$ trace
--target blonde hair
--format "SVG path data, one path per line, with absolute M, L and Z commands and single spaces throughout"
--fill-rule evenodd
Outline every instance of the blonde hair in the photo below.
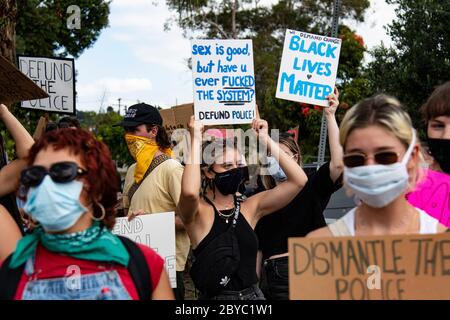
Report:
M 376 125 L 384 128 L 393 134 L 407 149 L 411 142 L 413 135 L 413 128 L 411 119 L 400 102 L 394 97 L 382 94 L 379 94 L 361 101 L 349 110 L 345 115 L 340 126 L 340 142 L 345 152 L 345 147 L 348 137 L 353 130 L 360 128 L 365 128 L 372 125 Z M 422 150 L 419 146 L 419 162 L 413 174 L 412 185 L 413 188 L 422 177 L 421 164 L 425 162 Z M 416 142 L 420 145 L 418 136 Z

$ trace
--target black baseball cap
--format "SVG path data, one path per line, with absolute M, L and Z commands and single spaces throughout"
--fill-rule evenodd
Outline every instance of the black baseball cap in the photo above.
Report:
M 135 127 L 143 124 L 162 125 L 163 121 L 161 116 L 157 108 L 148 104 L 143 103 L 139 103 L 131 106 L 128 108 L 123 120 L 113 126 L 131 127 Z

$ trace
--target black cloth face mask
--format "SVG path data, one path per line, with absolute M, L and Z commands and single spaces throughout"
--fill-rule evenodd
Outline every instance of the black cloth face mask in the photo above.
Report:
M 450 139 L 434 139 L 428 138 L 428 146 L 431 154 L 435 160 L 440 166 L 445 173 L 450 174 Z
M 234 169 L 233 169 L 220 173 L 218 173 L 213 170 L 211 170 L 215 173 L 214 184 L 217 188 L 221 194 L 225 195 L 234 194 L 238 191 L 241 184 L 245 178 L 245 173 L 246 167 L 239 167 Z

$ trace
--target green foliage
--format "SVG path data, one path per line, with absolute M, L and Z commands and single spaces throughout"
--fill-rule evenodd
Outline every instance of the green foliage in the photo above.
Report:
M 16 43 L 16 53 L 35 56 L 69 56 L 77 57 L 81 55 L 84 50 L 94 44 L 101 32 L 108 24 L 109 7 L 110 1 L 100 0 L 79 0 L 75 2 L 70 0 L 17 0 Z M 35 130 L 39 119 L 46 112 L 22 109 L 17 103 L 11 110 L 14 115 L 32 135 Z M 66 11 L 69 6 L 75 4 L 81 8 L 81 29 L 67 29 L 67 19 L 71 16 Z M 14 144 L 9 135 L 2 129 L 2 135 L 5 141 L 5 146 L 9 159 L 14 158 Z M 51 112 L 48 116 L 50 121 L 55 121 L 59 116 Z
M 374 59 L 367 68 L 367 78 L 370 82 L 370 91 L 375 92 L 384 92 L 398 97 L 406 106 L 415 126 L 419 128 L 423 126 L 419 109 L 436 86 L 450 79 L 450 30 L 449 26 L 450 16 L 450 2 L 438 0 L 389 0 L 388 3 L 397 5 L 397 19 L 389 27 L 389 32 L 395 45 L 394 49 L 381 46 L 372 51 L 372 55 Z
M 17 5 L 18 15 L 16 29 L 16 47 L 17 53 L 30 55 L 53 56 L 65 56 L 70 55 L 77 58 L 85 49 L 93 45 L 98 38 L 102 29 L 108 26 L 109 7 L 110 1 L 98 0 L 79 0 L 75 2 L 70 0 L 18 0 Z M 81 29 L 67 29 L 67 20 L 71 15 L 66 12 L 67 8 L 75 3 L 81 10 Z
M 124 118 L 115 112 L 101 113 L 90 112 L 78 112 L 78 118 L 83 128 L 88 130 L 95 134 L 98 139 L 106 144 L 109 148 L 113 158 L 118 166 L 122 167 L 124 164 L 129 165 L 134 162 L 130 155 L 126 144 L 124 140 L 124 128 L 113 126 Z

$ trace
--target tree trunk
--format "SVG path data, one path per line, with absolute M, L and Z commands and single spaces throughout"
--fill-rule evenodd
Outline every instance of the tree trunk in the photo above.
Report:
M 236 21 L 236 13 L 238 9 L 238 0 L 234 0 L 232 7 L 232 38 L 235 39 L 237 38 Z
M 16 54 L 15 45 L 15 30 L 17 14 L 17 7 L 16 0 L 0 0 L 0 54 L 14 64 L 16 64 L 16 60 L 15 58 Z

